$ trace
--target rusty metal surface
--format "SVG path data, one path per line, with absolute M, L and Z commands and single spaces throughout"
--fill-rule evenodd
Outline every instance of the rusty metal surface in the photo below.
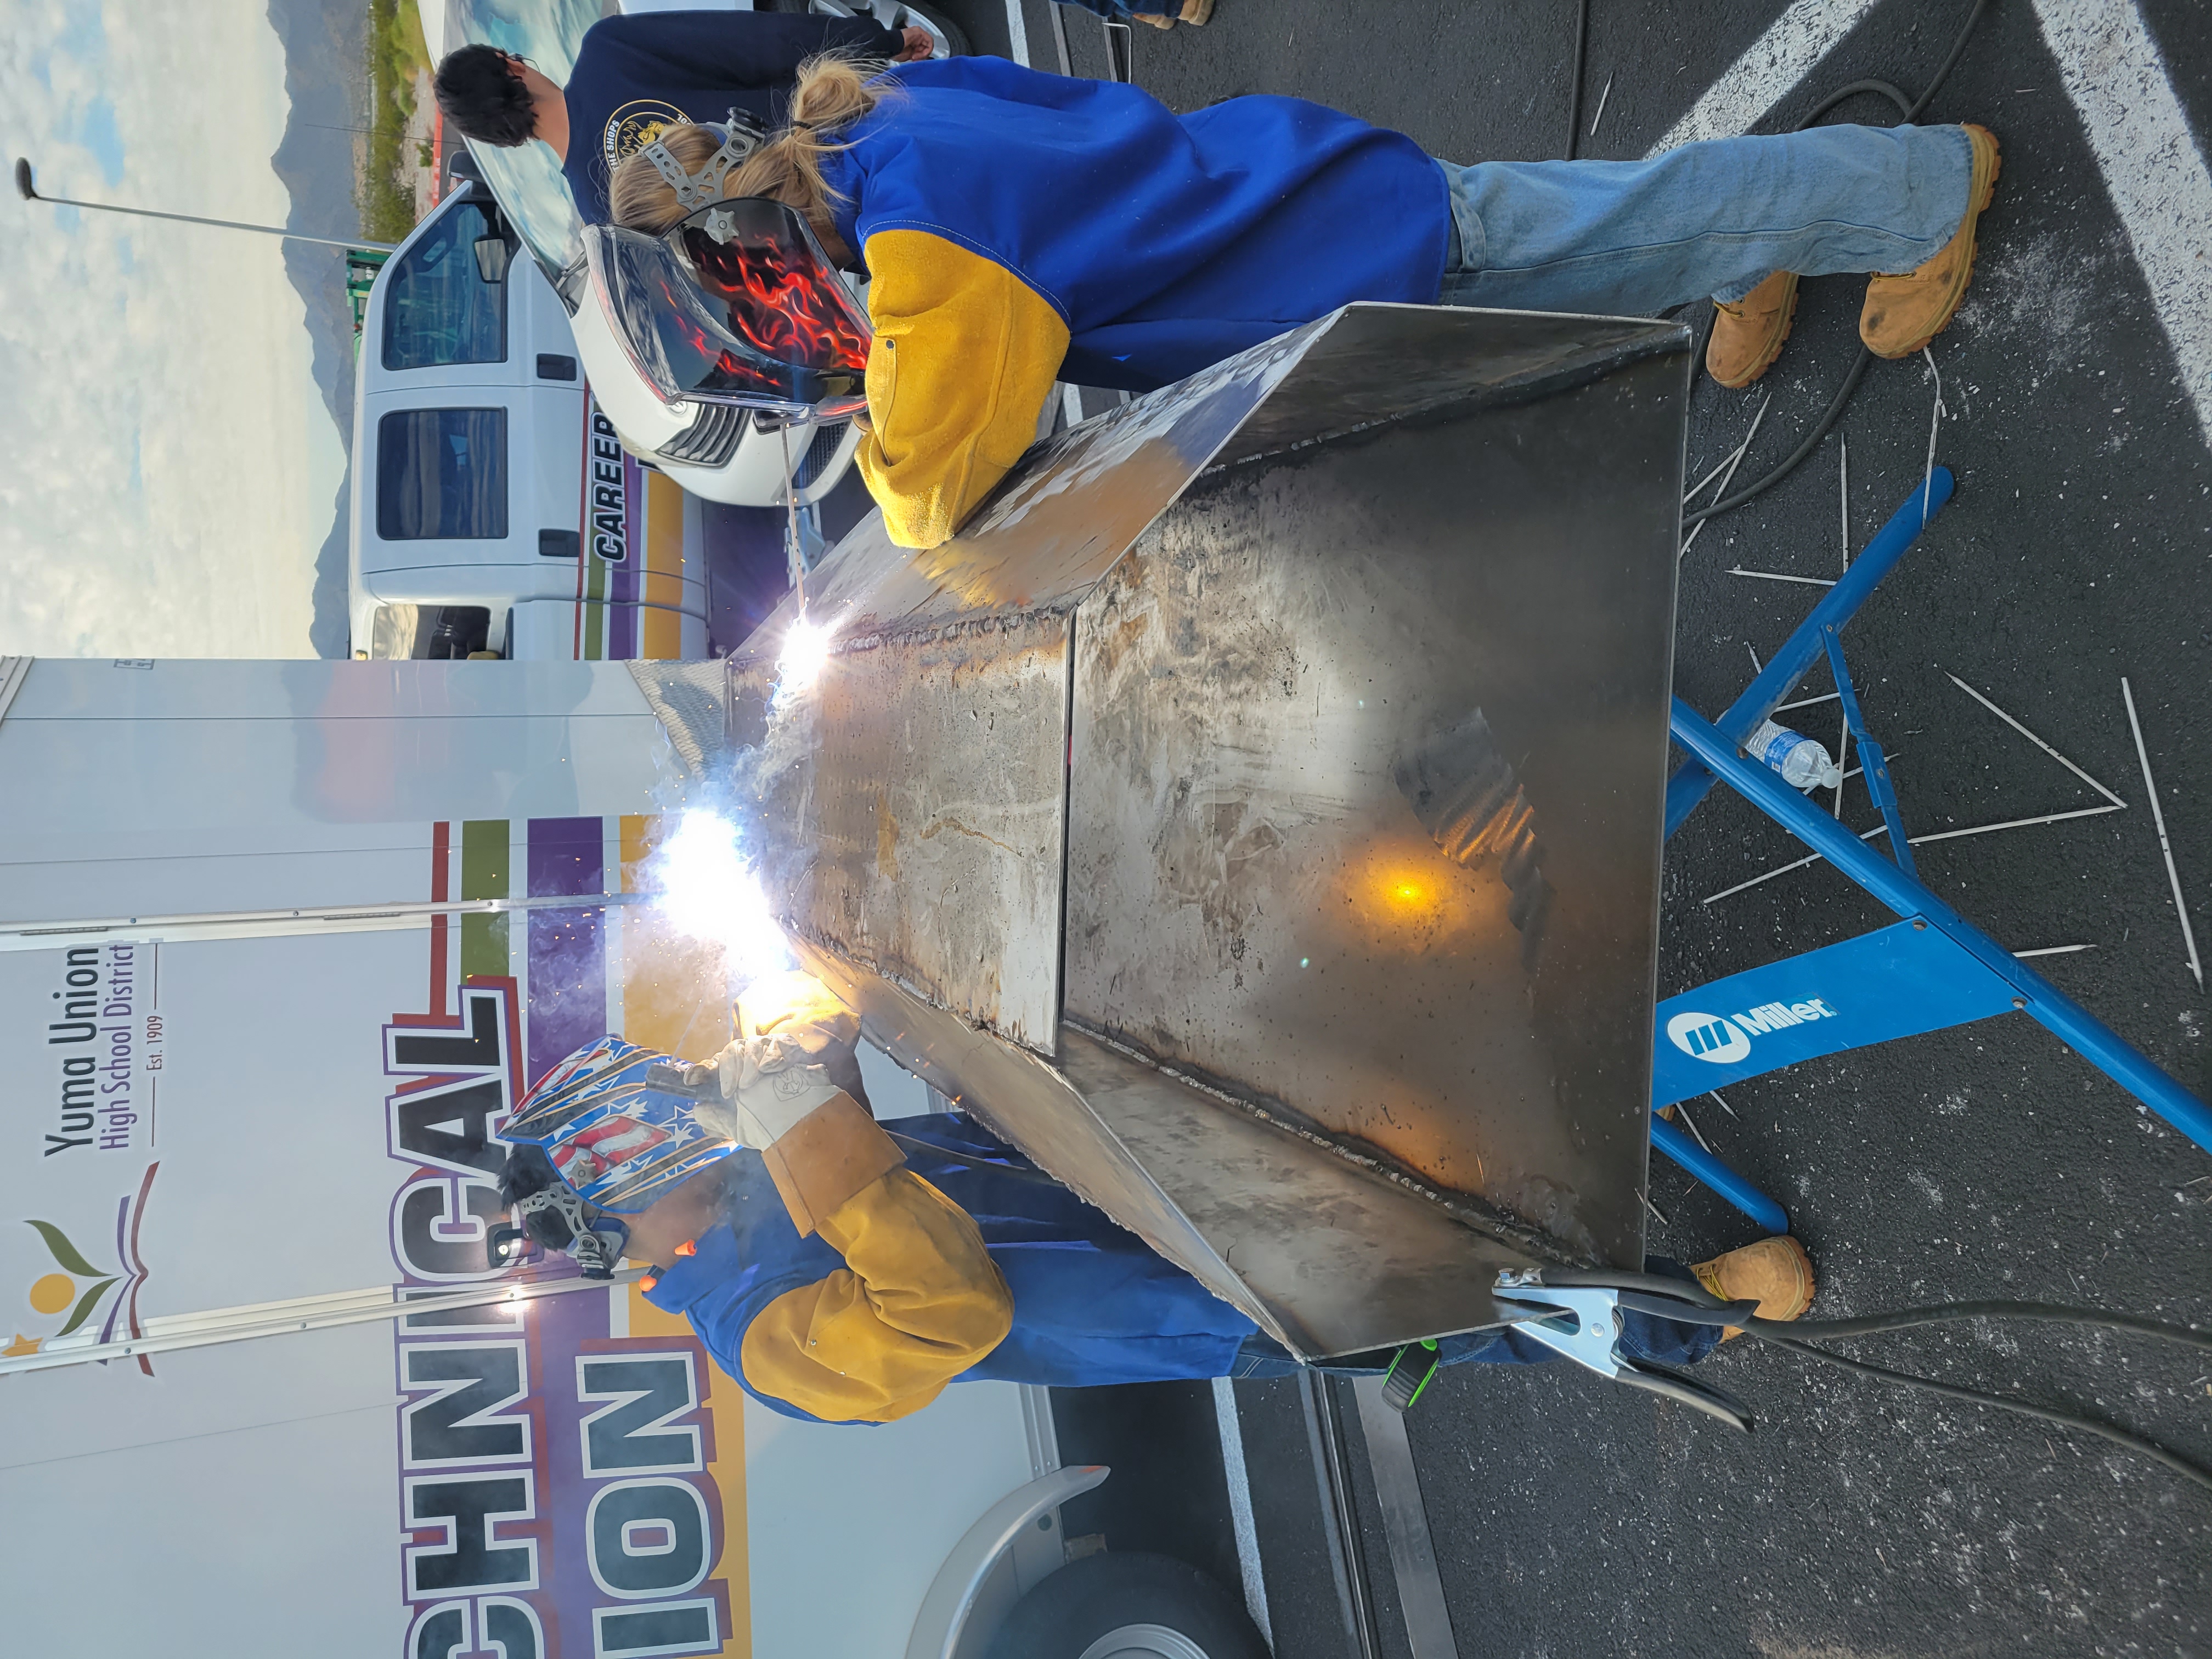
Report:
M 770 722 L 761 691 L 750 694 L 759 739 L 739 771 L 756 799 L 763 880 L 778 911 L 799 936 L 826 942 L 969 1022 L 1048 1054 L 1057 1022 L 1064 836 L 1068 613 L 1030 611 L 861 641 L 842 649 L 808 697 L 791 702 Z
M 1556 1259 L 1560 1253 L 1508 1218 L 1474 1212 L 1345 1148 L 1260 1115 L 1063 1022 L 1060 1066 L 1113 1146 L 1138 1162 L 1216 1257 L 1233 1268 L 1246 1295 L 1267 1311 L 1267 1328 L 1296 1354 L 1310 1359 L 1362 1352 L 1498 1322 L 1490 1291 L 1498 1271 Z
M 1059 1066 L 981 1031 L 859 963 L 817 944 L 800 939 L 796 945 L 805 968 L 819 977 L 860 1014 L 865 1036 L 1090 1202 L 1104 1211 L 1283 1341 L 1291 1334 L 1265 1301 L 1248 1288 L 1194 1223 L 1164 1193 L 1153 1173 L 1116 1139 Z
M 1462 1215 L 1371 1161 L 1364 1164 L 1285 1125 L 1271 1123 L 1095 1036 L 1063 1025 L 1056 1062 L 995 1040 L 869 969 L 816 943 L 799 941 L 802 963 L 860 1012 L 866 1036 L 1074 1190 L 1188 1270 L 1295 1353 L 1317 1359 L 1496 1323 L 1490 1289 L 1498 1270 L 1554 1259 L 1557 1253 L 1497 1218 Z
M 1688 333 L 1664 324 L 1358 306 L 1038 447 L 953 543 L 909 555 L 863 524 L 811 579 L 812 615 L 839 630 L 817 689 L 771 712 L 777 618 L 731 667 L 730 726 L 772 898 L 807 957 L 895 1054 L 1303 1354 L 1341 1353 L 1487 1322 L 1495 1268 L 1539 1259 L 1640 1261 L 1660 826 Z
M 877 514 L 855 528 L 809 580 L 809 619 L 835 630 L 832 659 L 809 697 L 775 704 L 775 658 L 798 601 L 789 599 L 729 664 L 730 745 L 744 750 L 741 787 L 752 799 L 767 888 L 796 932 L 874 966 L 936 1006 L 1042 1054 L 1053 1052 L 1059 995 L 1069 618 L 1075 605 L 1328 327 L 1325 322 L 1300 330 L 1042 444 L 956 539 L 924 553 L 893 547 Z
M 1066 1014 L 1384 1153 L 1441 1188 L 1476 1195 L 1547 1227 L 1571 1254 L 1626 1262 L 1640 1252 L 1646 1103 L 1680 442 L 1668 401 L 1686 390 L 1680 352 L 1644 356 L 1564 393 L 1396 424 L 1212 475 L 1160 520 L 1079 611 L 1069 858 Z M 1430 824 L 1439 767 L 1463 771 L 1483 822 L 1444 823 L 1455 858 Z M 1304 395 L 1299 378 L 1270 407 Z

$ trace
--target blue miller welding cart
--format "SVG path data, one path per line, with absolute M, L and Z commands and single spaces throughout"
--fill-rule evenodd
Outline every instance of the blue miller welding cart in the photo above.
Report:
M 1885 524 L 1871 543 L 1717 721 L 1709 721 L 1676 697 L 1668 726 L 1689 757 L 1668 785 L 1665 829 L 1670 837 L 1717 782 L 1735 791 L 1902 918 L 1889 927 L 1700 986 L 1661 1002 L 1656 1009 L 1651 1135 L 1653 1146 L 1773 1234 L 1789 1231 L 1784 1209 L 1708 1152 L 1658 1109 L 1808 1060 L 2018 1012 L 2049 1029 L 2199 1147 L 2212 1152 L 2212 1111 L 2083 1008 L 1939 898 L 1917 877 L 1881 747 L 1869 730 L 1842 650 L 1841 632 L 1954 493 L 1952 473 L 1938 467 Z M 1892 852 L 1887 860 L 1738 748 L 1825 656 Z

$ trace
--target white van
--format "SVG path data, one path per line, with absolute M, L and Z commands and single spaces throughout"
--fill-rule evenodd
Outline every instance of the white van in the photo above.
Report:
M 705 656 L 708 647 L 703 574 L 686 568 L 680 501 L 661 503 L 662 526 L 649 523 L 644 475 L 593 411 L 563 306 L 532 260 L 514 258 L 514 234 L 482 186 L 465 178 L 385 264 L 368 297 L 360 341 L 355 416 L 349 603 L 354 656 L 376 658 Z M 638 612 L 659 612 L 648 629 Z

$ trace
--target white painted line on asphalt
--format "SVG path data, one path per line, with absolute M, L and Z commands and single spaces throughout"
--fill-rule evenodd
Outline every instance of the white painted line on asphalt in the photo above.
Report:
M 2212 177 L 2195 143 L 2160 55 L 2135 4 L 2106 0 L 2035 0 L 2035 11 L 2146 280 L 2206 441 L 2212 444 L 2212 311 L 2203 298 L 2212 285 Z
M 1272 1652 L 1274 1647 L 1237 1407 L 1232 1384 L 1228 1378 L 1216 1376 L 1212 1386 L 1244 1600 L 1248 1612 Z
M 1006 0 L 1006 9 L 1010 40 L 1010 49 L 1014 61 L 1024 67 L 1030 66 L 1023 3 L 1023 0 Z
M 1652 156 L 1688 143 L 1742 134 L 1802 80 L 1874 8 L 1879 0 L 1796 0 L 1712 85 L 1649 153 Z

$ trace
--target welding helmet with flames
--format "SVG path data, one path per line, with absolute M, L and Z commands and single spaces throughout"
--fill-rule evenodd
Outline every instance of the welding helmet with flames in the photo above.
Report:
M 721 178 L 751 143 L 732 120 L 725 145 L 700 175 L 687 175 L 657 144 L 645 152 L 674 186 L 689 215 L 659 239 L 605 224 L 588 227 L 583 238 L 592 283 L 611 326 L 632 362 L 665 404 L 685 400 L 735 404 L 796 419 L 839 419 L 865 406 L 864 379 L 872 337 L 866 318 L 801 214 L 772 198 L 720 198 Z
M 570 1255 L 592 1277 L 611 1273 L 628 1237 L 621 1216 L 639 1214 L 692 1176 L 729 1156 L 740 1144 L 734 1113 L 722 1102 L 713 1066 L 696 1066 L 609 1036 L 569 1055 L 531 1091 L 501 1133 L 512 1148 L 502 1179 L 502 1196 L 511 1207 L 515 1224 L 493 1230 L 489 1246 L 493 1267 L 512 1265 L 532 1241 L 556 1254 Z

